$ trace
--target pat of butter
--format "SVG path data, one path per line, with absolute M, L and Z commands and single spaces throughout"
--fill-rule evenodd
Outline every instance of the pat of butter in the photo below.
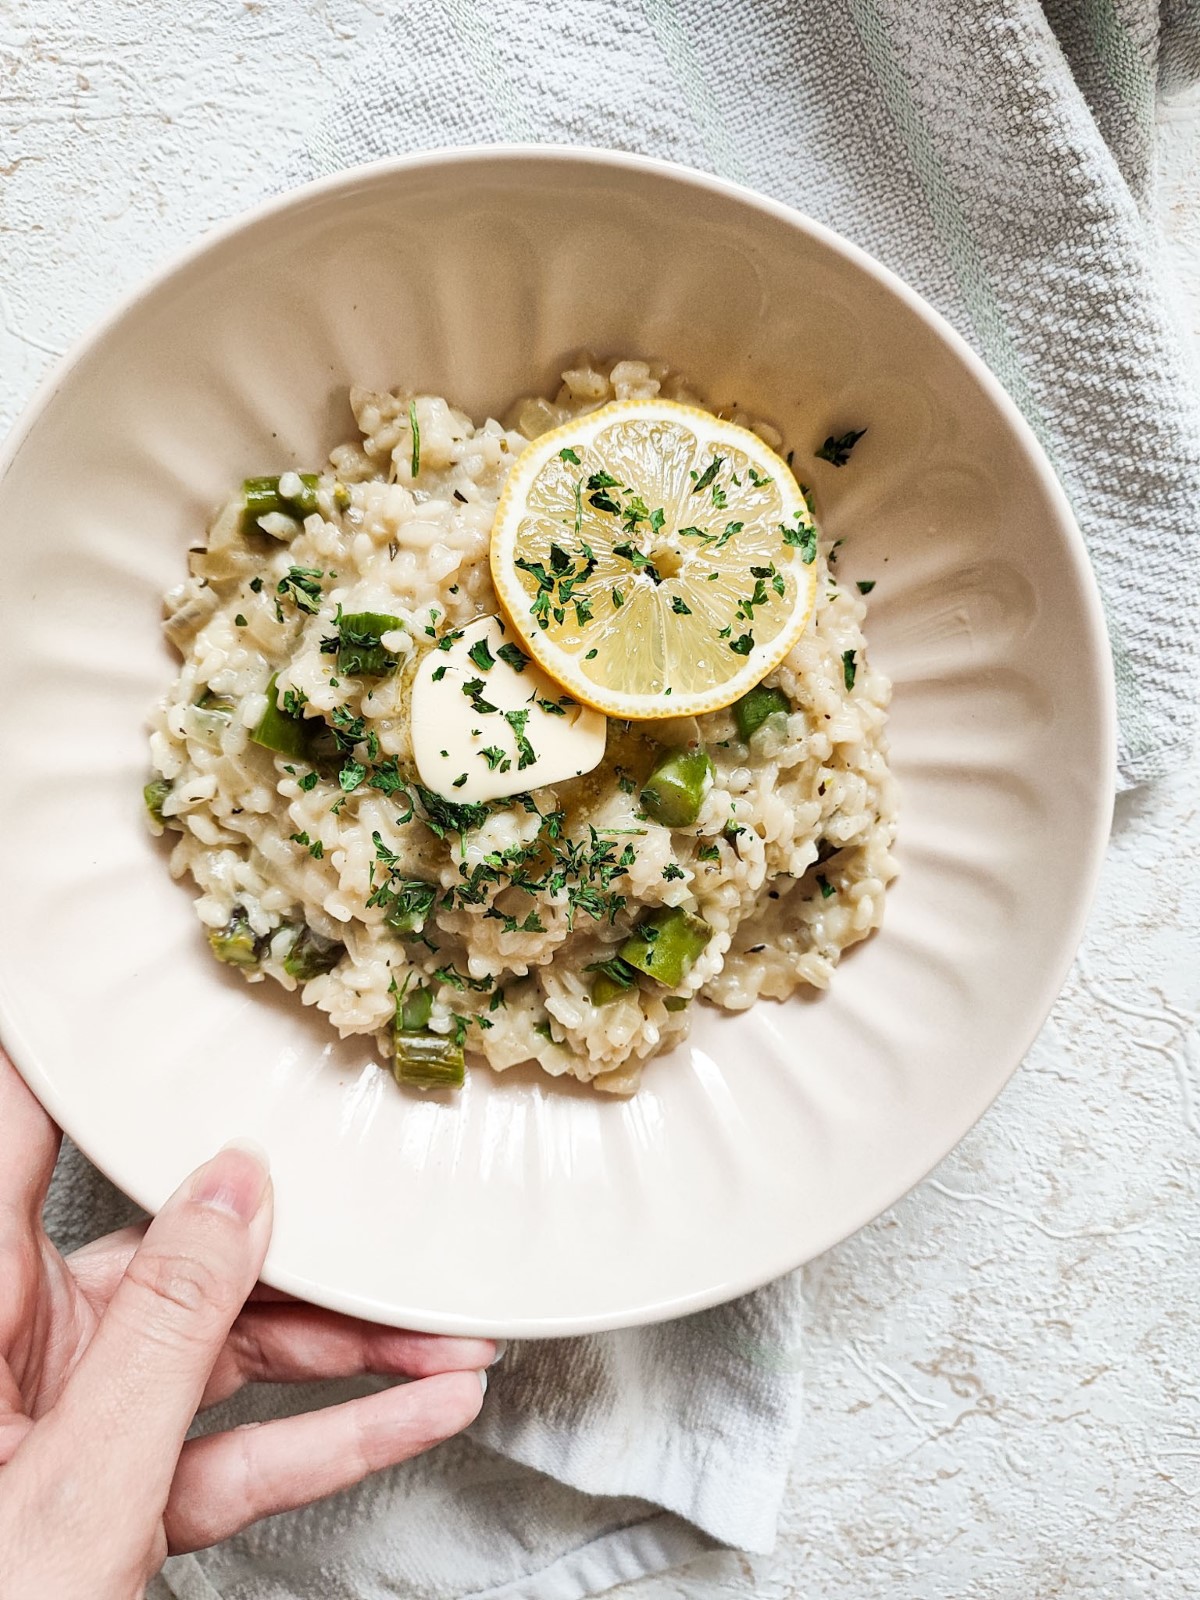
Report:
M 465 803 L 498 799 L 583 775 L 598 766 L 605 753 L 607 721 L 604 715 L 574 701 L 513 643 L 507 661 L 498 653 L 510 645 L 499 617 L 481 617 L 464 628 L 448 649 L 429 649 L 418 667 L 411 696 L 411 735 L 414 758 L 422 784 L 447 799 Z

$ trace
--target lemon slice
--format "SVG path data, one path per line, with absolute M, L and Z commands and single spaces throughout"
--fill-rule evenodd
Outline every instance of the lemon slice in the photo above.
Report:
M 804 496 L 785 462 L 751 432 L 699 409 L 662 399 L 615 402 L 538 438 L 516 459 L 498 506 L 489 552 L 493 581 L 507 619 L 539 666 L 580 701 L 613 717 L 646 720 L 704 713 L 729 705 L 766 676 L 796 642 L 811 614 L 815 596 L 817 532 Z

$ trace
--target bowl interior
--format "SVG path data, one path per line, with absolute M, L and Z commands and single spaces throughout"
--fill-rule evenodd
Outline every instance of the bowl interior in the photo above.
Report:
M 422 1328 L 537 1335 L 636 1322 L 717 1301 L 810 1257 L 893 1201 L 958 1139 L 1003 1084 L 1051 1004 L 1079 934 L 1109 814 L 1113 738 L 1109 665 L 1093 582 L 1064 502 L 1029 435 L 994 383 L 930 311 L 855 252 L 792 214 L 697 175 L 627 158 L 503 151 L 450 154 L 363 170 L 303 192 L 194 252 L 100 330 L 42 397 L 0 481 L 3 782 L 0 786 L 0 1032 L 34 1087 L 85 1151 L 137 1200 L 153 1209 L 190 1167 L 237 1133 L 270 1147 L 279 1197 L 268 1279 L 323 1303 Z M 725 1018 L 703 1007 L 687 1047 L 650 1065 L 641 1094 L 624 1103 L 518 1072 L 499 1079 L 478 1070 L 457 1102 L 399 1094 L 364 1043 L 335 1039 L 322 1019 L 266 985 L 251 989 L 209 959 L 189 901 L 141 823 L 146 711 L 174 671 L 158 629 L 159 604 L 214 503 L 245 474 L 313 464 L 351 431 L 347 385 L 408 385 L 451 397 L 479 418 L 547 386 L 577 348 L 667 359 L 708 396 L 774 421 L 812 485 L 844 579 L 874 579 L 867 638 L 896 685 L 891 740 L 901 791 L 900 867 L 882 934 L 846 958 L 830 993 Z M 827 432 L 868 426 L 845 470 L 811 459 Z

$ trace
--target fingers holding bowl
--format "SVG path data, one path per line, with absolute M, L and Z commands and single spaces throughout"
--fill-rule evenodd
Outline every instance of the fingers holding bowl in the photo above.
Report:
M 4 1158 L 0 1165 L 0 1233 L 9 1221 L 26 1230 L 40 1228 L 40 1220 L 61 1142 L 61 1133 L 24 1082 L 4 1050 L 0 1046 L 0 1127 L 4 1132 Z
M 166 1508 L 165 1527 L 171 1552 L 194 1550 L 231 1536 L 261 1518 L 304 1505 L 355 1484 L 370 1474 L 413 1457 L 468 1427 L 480 1410 L 485 1385 L 482 1373 L 472 1370 L 446 1372 L 320 1411 L 238 1429 L 190 1442 L 184 1447 Z
M 206 1406 L 216 1404 L 250 1382 L 307 1382 L 372 1374 L 424 1379 L 438 1374 L 482 1370 L 496 1359 L 497 1347 L 492 1340 L 430 1336 L 384 1327 L 297 1302 L 251 1302 L 235 1322 L 226 1348 L 213 1372 L 202 1403 Z

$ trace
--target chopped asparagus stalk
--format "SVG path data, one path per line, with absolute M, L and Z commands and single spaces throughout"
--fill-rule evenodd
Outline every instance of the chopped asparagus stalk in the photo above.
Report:
M 627 992 L 636 981 L 637 973 L 619 957 L 602 962 L 595 963 L 591 969 L 596 973 L 592 986 L 592 1002 L 597 1006 L 607 1005 Z
M 399 1002 L 398 1006 L 401 1030 L 405 1032 L 419 1032 L 427 1027 L 432 1011 L 432 992 L 422 986 L 406 992 Z
M 465 1077 L 464 1054 L 461 1045 L 456 1043 L 451 1037 L 398 1027 L 394 1035 L 393 1073 L 398 1083 L 424 1088 L 462 1087 Z
M 682 982 L 710 939 L 713 930 L 702 919 L 692 915 L 680 907 L 667 907 L 652 912 L 636 927 L 620 949 L 620 958 L 630 966 L 653 978 L 667 988 L 675 988 Z
M 600 972 L 593 981 L 591 996 L 594 1005 L 601 1007 L 609 1004 L 628 993 L 629 985 L 619 983 L 605 973 Z
M 165 825 L 163 806 L 173 787 L 172 783 L 164 778 L 159 777 L 144 786 L 143 793 L 144 805 L 151 820 L 161 828 Z
M 403 935 L 420 933 L 433 907 L 437 894 L 437 886 L 414 880 L 410 880 L 392 884 L 390 892 L 390 905 L 384 920 L 393 931 Z
M 214 954 L 223 962 L 242 967 L 252 967 L 257 965 L 259 960 L 259 942 L 241 908 L 235 908 L 224 929 L 208 929 L 208 939 Z
M 257 529 L 259 518 L 273 514 L 281 514 L 301 519 L 318 509 L 317 494 L 319 475 L 310 473 L 284 475 L 296 479 L 301 487 L 297 492 L 287 497 L 280 493 L 280 475 L 249 478 L 243 482 L 243 510 L 241 527 L 243 533 Z
M 670 827 L 689 826 L 697 820 L 705 797 L 713 782 L 714 774 L 713 764 L 706 750 L 700 749 L 672 749 L 664 751 L 653 768 L 640 797 L 642 807 L 652 819 Z
M 280 708 L 277 701 L 277 674 L 272 674 L 266 689 L 267 705 L 250 738 L 260 746 L 296 759 L 306 758 L 309 746 L 309 737 L 304 718 L 293 716 Z
M 301 925 L 283 962 L 285 972 L 298 981 L 303 982 L 332 970 L 337 964 L 344 952 L 344 947 L 341 943 L 326 939 L 306 925 Z
M 773 716 L 787 713 L 790 709 L 790 702 L 780 689 L 760 684 L 737 701 L 732 708 L 739 736 L 746 742 Z
M 363 676 L 382 677 L 394 672 L 399 658 L 380 643 L 382 635 L 403 628 L 402 620 L 389 614 L 364 612 L 342 614 L 338 625 L 339 643 L 337 658 L 338 673 L 342 676 Z

